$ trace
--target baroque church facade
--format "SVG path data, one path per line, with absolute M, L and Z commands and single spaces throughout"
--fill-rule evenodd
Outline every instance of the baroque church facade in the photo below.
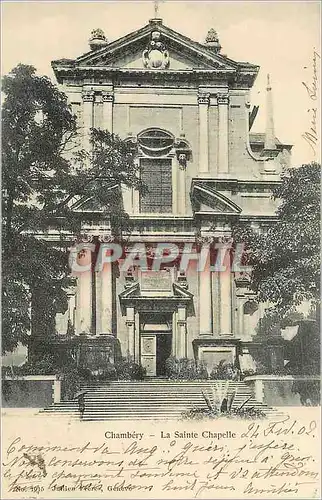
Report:
M 174 244 L 181 249 L 203 247 L 209 248 L 209 260 L 217 243 L 230 245 L 233 224 L 237 221 L 251 224 L 255 228 L 266 227 L 275 221 L 276 204 L 271 197 L 272 188 L 279 182 L 281 171 L 289 166 L 291 146 L 280 142 L 274 135 L 271 88 L 269 82 L 267 86 L 266 129 L 264 135 L 250 132 L 258 109 L 250 105 L 250 92 L 259 70 L 259 66 L 245 62 L 237 62 L 222 54 L 219 40 L 215 30 L 209 30 L 204 43 L 198 43 L 164 25 L 161 19 L 153 18 L 146 26 L 110 43 L 101 30 L 93 30 L 90 40 L 90 50 L 76 59 L 53 61 L 52 65 L 56 78 L 78 118 L 84 147 L 89 147 L 89 131 L 92 127 L 104 129 L 132 142 L 141 170 L 142 179 L 149 189 L 144 195 L 123 186 L 121 202 L 131 221 L 131 232 L 126 235 L 127 246 L 142 244 L 151 257 L 159 243 Z M 138 265 L 123 273 L 115 264 L 106 264 L 101 271 L 89 271 L 78 276 L 74 288 L 70 290 L 68 312 L 57 315 L 57 334 L 66 335 L 68 323 L 73 325 L 75 337 L 86 344 L 85 352 L 90 364 L 90 352 L 97 348 L 109 358 L 113 355 L 112 344 L 116 342 L 122 356 L 129 356 L 145 367 L 148 376 L 164 376 L 165 361 L 170 355 L 202 361 L 209 368 L 223 360 L 236 363 L 241 370 L 254 367 L 252 351 L 255 345 L 256 327 L 264 312 L 265 304 L 257 304 L 247 285 L 247 275 L 231 271 L 228 265 L 225 273 L 208 264 L 200 273 L 193 258 L 187 270 L 182 272 L 174 260 L 155 272 Z M 77 209 L 87 213 L 83 228 L 85 248 L 95 237 L 102 243 L 112 241 L 113 229 L 108 219 L 88 203 L 79 203 Z M 50 239 L 55 240 L 54 230 Z

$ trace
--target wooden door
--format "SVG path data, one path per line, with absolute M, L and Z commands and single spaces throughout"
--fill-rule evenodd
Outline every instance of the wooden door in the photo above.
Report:
M 141 335 L 141 363 L 144 368 L 146 368 L 146 376 L 156 376 L 156 335 Z

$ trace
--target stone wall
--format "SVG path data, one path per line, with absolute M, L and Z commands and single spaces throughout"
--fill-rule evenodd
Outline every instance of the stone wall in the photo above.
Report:
M 61 394 L 61 382 L 54 376 L 38 376 L 24 376 L 12 378 L 7 377 L 2 380 L 2 406 L 5 408 L 42 408 L 51 404 L 60 402 Z
M 245 377 L 244 382 L 251 388 L 256 400 L 265 404 L 276 407 L 297 406 L 314 406 L 319 404 L 320 396 L 320 376 L 286 376 L 264 375 Z

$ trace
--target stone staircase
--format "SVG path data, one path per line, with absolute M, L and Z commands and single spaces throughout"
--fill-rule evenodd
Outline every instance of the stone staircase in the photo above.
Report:
M 118 381 L 90 383 L 83 386 L 82 390 L 86 391 L 85 398 L 85 409 L 83 420 L 89 421 L 110 420 L 167 420 L 182 419 L 182 412 L 195 408 L 205 408 L 206 406 L 202 391 L 211 396 L 213 387 L 224 388 L 226 381 L 174 381 L 159 379 L 147 379 L 143 381 Z M 268 418 L 273 415 L 277 415 L 276 410 L 256 401 L 251 395 L 250 390 L 244 382 L 229 381 L 229 393 L 236 391 L 233 407 L 238 407 L 248 400 L 245 406 L 260 409 L 265 413 Z M 70 418 L 79 418 L 78 404 L 76 399 L 55 404 L 41 411 L 41 415 L 52 416 L 64 416 Z

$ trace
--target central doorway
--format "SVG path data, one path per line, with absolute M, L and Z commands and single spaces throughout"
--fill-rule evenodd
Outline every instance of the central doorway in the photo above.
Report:
M 146 375 L 150 377 L 161 377 L 166 375 L 166 360 L 171 355 L 172 349 L 172 315 L 156 314 L 144 314 L 140 314 L 140 358 L 141 364 L 146 370 Z

